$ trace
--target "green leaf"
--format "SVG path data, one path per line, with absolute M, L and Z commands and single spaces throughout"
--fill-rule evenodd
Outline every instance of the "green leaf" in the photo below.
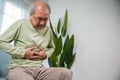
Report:
M 62 33 L 61 31 L 63 38 L 66 34 L 67 27 L 68 17 L 68 10 L 66 10 L 64 18 L 64 23 L 62 29 Z
M 57 38 L 57 35 L 54 30 L 53 27 L 53 26 L 50 18 L 49 21 L 50 27 L 52 31 L 54 37 Z
M 53 67 L 53 63 L 50 58 L 48 58 L 48 62 L 50 67 Z
M 67 35 L 67 36 L 64 43 L 63 50 L 64 50 L 68 43 L 69 39 L 69 35 Z
M 50 67 L 58 67 L 58 63 L 57 65 L 58 60 L 57 56 L 52 56 L 48 58 L 48 62 Z
M 61 53 L 60 61 L 60 65 L 61 65 L 66 61 L 64 60 L 68 57 L 66 57 L 69 53 L 71 49 L 72 44 L 73 45 L 74 40 L 74 36 L 73 34 L 70 40 L 69 40 L 67 45 L 65 47 L 62 54 Z
M 70 43 L 69 47 L 66 57 L 65 62 L 66 60 L 66 64 L 68 64 L 72 61 L 71 60 L 73 53 L 74 41 L 74 35 L 72 35 L 71 39 L 70 37 L 70 41 L 69 45 Z
M 54 51 L 50 57 L 51 62 L 52 60 L 52 65 L 56 66 L 55 67 L 59 65 L 58 62 L 59 57 L 58 59 L 60 52 L 61 54 L 62 48 L 62 40 L 61 35 L 57 40 L 57 45 L 54 46 L 56 46 Z
M 69 64 L 71 61 L 72 56 L 73 52 L 73 48 L 70 48 L 68 54 L 67 52 L 65 60 L 66 64 Z
M 57 40 L 57 44 L 54 51 L 51 56 L 57 56 L 61 53 L 62 49 L 62 40 L 61 35 Z
M 52 67 L 58 67 L 57 61 L 58 63 L 58 58 L 55 56 L 51 57 L 48 59 L 51 61 L 52 65 Z
M 58 41 L 58 37 L 55 37 L 53 34 L 53 38 L 55 46 L 56 47 Z
M 57 33 L 60 33 L 60 29 L 61 23 L 60 18 L 57 25 Z
M 57 34 L 53 28 L 53 26 L 50 18 L 49 20 L 50 28 L 51 28 L 53 35 L 54 44 L 56 45 L 57 43 L 57 38 L 58 40 Z
M 70 69 L 73 64 L 73 63 L 75 59 L 76 53 L 74 53 L 71 59 L 71 61 L 68 65 L 67 63 L 67 68 Z

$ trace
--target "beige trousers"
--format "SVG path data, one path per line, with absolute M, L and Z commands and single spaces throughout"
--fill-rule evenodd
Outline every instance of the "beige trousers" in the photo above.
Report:
M 55 67 L 57 68 L 53 68 L 39 67 L 12 67 L 14 68 L 10 68 L 7 75 L 7 80 L 72 80 L 71 77 L 71 71 L 65 68 L 59 68 Z

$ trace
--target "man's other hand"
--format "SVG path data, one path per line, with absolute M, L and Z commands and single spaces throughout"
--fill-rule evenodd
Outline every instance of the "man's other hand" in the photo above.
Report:
M 34 48 L 33 46 L 32 48 L 28 48 L 26 49 L 25 58 L 27 59 L 36 61 L 46 59 L 47 58 L 47 54 L 45 52 L 44 48 L 40 48 L 40 51 L 38 52 L 33 50 Z

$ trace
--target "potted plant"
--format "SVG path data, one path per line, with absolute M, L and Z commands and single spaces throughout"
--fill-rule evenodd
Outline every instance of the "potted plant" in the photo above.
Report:
M 67 31 L 68 15 L 68 11 L 67 8 L 64 16 L 64 21 L 62 25 L 60 17 L 57 24 L 57 25 L 56 29 L 55 26 L 54 28 L 50 19 L 50 27 L 53 33 L 53 37 L 55 46 L 55 49 L 52 55 L 48 58 L 48 62 L 50 67 L 65 67 L 69 69 L 70 69 L 73 64 L 73 61 L 74 63 L 76 53 L 73 52 L 74 46 L 74 37 L 73 33 L 71 37 L 70 38 L 69 34 L 66 33 Z

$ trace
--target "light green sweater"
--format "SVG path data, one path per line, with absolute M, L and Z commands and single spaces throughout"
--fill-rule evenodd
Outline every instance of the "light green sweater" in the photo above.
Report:
M 38 46 L 40 45 L 46 49 L 47 57 L 49 57 L 53 51 L 54 50 L 54 46 L 53 42 L 52 33 L 49 27 L 46 26 L 44 29 L 40 30 L 36 30 L 32 25 L 30 21 L 31 20 L 20 20 L 16 22 L 12 25 L 1 35 L 0 36 L 0 49 L 1 49 L 6 52 L 9 53 L 12 57 L 11 67 L 16 66 L 42 66 L 42 60 L 36 61 L 25 59 L 24 60 L 25 50 L 27 48 L 32 47 L 36 45 Z M 11 42 L 14 42 L 12 45 Z

